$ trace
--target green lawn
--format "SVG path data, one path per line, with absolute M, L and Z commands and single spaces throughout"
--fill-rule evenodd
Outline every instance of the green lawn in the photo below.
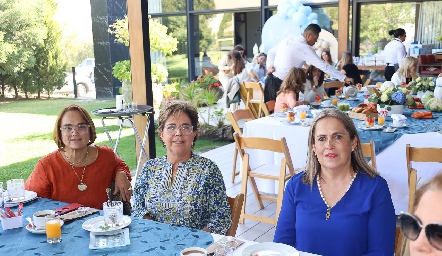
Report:
M 0 182 L 15 178 L 22 178 L 26 179 L 32 171 L 36 163 L 40 158 L 57 149 L 56 145 L 52 138 L 52 132 L 56 118 L 62 108 L 70 104 L 77 104 L 85 108 L 90 112 L 95 109 L 115 106 L 115 100 L 88 100 L 66 99 L 51 99 L 37 100 L 33 99 L 31 100 L 22 100 L 0 101 L 0 117 L 1 123 L 0 144 Z M 126 126 L 123 130 L 118 151 L 121 158 L 127 163 L 131 170 L 135 170 L 136 164 L 135 141 L 132 128 Z M 106 145 L 110 147 L 110 143 L 105 133 L 101 123 L 101 118 L 91 115 L 95 124 L 97 133 L 96 145 Z M 198 152 L 228 144 L 229 142 L 216 141 L 210 140 L 198 140 L 194 151 Z M 107 119 L 106 124 L 110 131 L 112 138 L 116 138 L 118 131 L 117 121 L 114 119 Z M 156 148 L 157 156 L 165 155 L 166 152 L 156 135 Z

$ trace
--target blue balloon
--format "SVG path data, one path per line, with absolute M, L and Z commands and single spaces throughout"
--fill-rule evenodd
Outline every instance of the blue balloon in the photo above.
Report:
M 305 24 L 304 23 L 301 27 L 301 33 L 304 33 L 305 29 L 307 28 L 308 24 L 307 25 Z
M 264 48 L 264 52 L 266 53 L 284 39 L 290 36 L 298 36 L 301 34 L 299 24 L 294 24 L 291 19 L 283 19 L 278 15 L 274 15 L 267 20 L 262 30 L 262 43 Z
M 307 17 L 304 13 L 300 12 L 296 12 L 292 17 L 293 22 L 298 25 L 300 26 L 304 24 L 307 21 Z
M 309 14 L 307 19 L 309 20 L 307 21 L 311 21 L 310 22 L 314 20 L 317 20 L 318 16 L 318 14 L 314 12 L 313 12 Z
M 277 15 L 279 15 L 283 18 L 286 18 L 288 9 L 286 5 L 284 5 L 280 4 L 279 6 L 278 4 L 277 11 Z
M 297 11 L 298 11 L 300 7 L 303 7 L 303 4 L 299 2 L 298 2 L 293 3 L 292 1 L 292 7 Z
M 303 6 L 299 8 L 298 11 L 299 12 L 304 13 L 307 17 L 312 11 L 312 10 L 310 6 Z
M 289 18 L 293 16 L 294 13 L 296 13 L 296 10 L 292 7 L 289 9 L 288 9 L 286 17 L 290 17 Z
M 311 23 L 314 24 L 318 24 L 318 20 L 314 19 L 316 20 L 312 20 Z

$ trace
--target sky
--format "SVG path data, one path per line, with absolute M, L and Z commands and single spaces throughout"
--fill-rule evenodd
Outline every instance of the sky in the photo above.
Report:
M 55 0 L 58 4 L 58 10 L 54 18 L 59 21 L 63 32 L 63 36 L 66 36 L 75 34 L 78 39 L 82 41 L 92 40 L 92 28 L 91 13 L 90 0 Z

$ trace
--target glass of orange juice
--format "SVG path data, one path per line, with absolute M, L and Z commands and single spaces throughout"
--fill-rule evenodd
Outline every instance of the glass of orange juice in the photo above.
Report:
M 307 111 L 305 110 L 300 110 L 299 115 L 299 117 L 302 123 L 304 123 L 305 118 L 306 120 L 307 115 Z
M 381 87 L 381 83 L 380 82 L 376 82 L 378 83 L 376 84 L 378 89 L 382 88 Z
M 377 121 L 378 119 L 378 124 L 380 125 L 384 125 L 385 121 L 385 115 L 379 115 Z
M 53 215 L 49 215 L 45 217 L 46 221 L 46 228 L 47 242 L 50 243 L 57 243 L 61 242 L 61 221 L 57 216 Z
M 335 106 L 337 106 L 338 102 L 338 98 L 336 97 L 332 97 L 332 104 Z

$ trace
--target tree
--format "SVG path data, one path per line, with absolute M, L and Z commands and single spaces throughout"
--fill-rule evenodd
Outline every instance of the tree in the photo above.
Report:
M 410 3 L 387 3 L 385 4 L 373 4 L 363 5 L 361 9 L 361 16 L 360 41 L 370 47 L 385 39 L 390 40 L 391 38 L 387 31 L 403 26 L 407 23 L 414 23 L 415 14 L 415 10 Z

